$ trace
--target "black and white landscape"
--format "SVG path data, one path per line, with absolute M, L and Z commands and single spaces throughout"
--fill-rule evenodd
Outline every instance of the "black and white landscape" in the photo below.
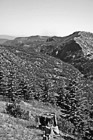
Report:
M 42 36 L 18 37 L 13 40 L 7 41 L 0 46 L 0 60 L 1 64 L 0 69 L 0 99 L 1 97 L 0 106 L 0 110 L 1 112 L 0 117 L 2 124 L 1 130 L 2 132 L 2 137 L 7 130 L 6 137 L 13 137 L 23 139 L 24 136 L 28 139 L 32 137 L 36 134 L 36 138 L 40 139 L 42 132 L 32 127 L 35 126 L 35 117 L 41 113 L 49 112 L 51 113 L 55 112 L 57 116 L 58 120 L 58 125 L 61 132 L 65 134 L 68 134 L 74 137 L 77 138 L 80 136 L 84 139 L 92 139 L 93 135 L 93 43 L 92 45 L 93 39 L 93 34 L 86 32 L 80 32 L 80 31 L 64 37 L 62 37 L 52 36 L 54 37 Z M 10 116 L 6 114 L 2 113 L 5 106 L 6 102 L 13 102 L 18 99 L 20 102 L 20 106 L 26 111 L 32 111 L 32 120 L 28 121 L 22 118 L 17 119 L 16 117 Z M 71 139 L 70 136 L 68 138 L 64 138 L 67 136 L 63 136 L 62 140 L 63 139 Z M 24 130 L 25 131 L 23 136 L 22 134 Z M 16 136 L 13 134 L 16 133 Z
M 93 140 L 93 17 L 93 0 L 0 0 L 0 140 Z

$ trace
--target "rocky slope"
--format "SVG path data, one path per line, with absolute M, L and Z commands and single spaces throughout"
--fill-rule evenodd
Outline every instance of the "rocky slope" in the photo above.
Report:
M 39 50 L 42 52 L 58 58 L 72 65 L 78 69 L 86 78 L 90 78 L 91 81 L 93 78 L 93 35 L 92 33 L 82 32 L 76 32 L 71 35 L 60 39 L 60 43 L 59 41 L 54 38 L 56 37 L 52 37 L 53 41 L 48 40 L 49 42 L 49 44 L 46 44 L 42 45 L 41 49 Z

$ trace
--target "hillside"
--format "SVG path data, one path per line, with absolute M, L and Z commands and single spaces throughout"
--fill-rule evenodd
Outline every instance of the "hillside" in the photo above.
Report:
M 54 57 L 58 58 L 63 61 L 72 65 L 80 71 L 85 77 L 90 79 L 91 81 L 93 78 L 93 70 L 92 66 L 93 60 L 93 34 L 88 32 L 84 32 L 78 31 L 79 32 L 74 32 L 74 33 L 68 36 L 62 37 L 55 37 L 57 36 L 50 37 L 38 36 L 24 37 L 20 37 L 15 39 L 11 41 L 8 41 L 3 44 L 6 46 L 16 47 L 20 48 L 19 47 L 25 50 L 27 50 L 27 52 L 30 52 L 33 48 L 36 52 L 40 52 L 44 54 L 47 54 Z
M 48 38 L 48 36 L 37 36 L 39 35 L 35 36 L 23 37 L 18 37 L 13 40 L 9 40 L 3 44 L 6 46 L 11 46 L 18 47 L 22 46 L 26 48 L 27 46 L 27 48 L 31 47 L 35 47 L 34 48 L 38 46 L 39 45 L 40 45 L 45 42 Z
M 45 43 L 47 44 L 42 45 L 41 49 L 39 50 L 45 54 L 48 54 L 55 57 L 60 59 L 61 60 L 70 64 L 77 68 L 82 74 L 84 74 L 85 77 L 91 79 L 89 80 L 93 80 L 93 35 L 92 33 L 84 32 L 77 32 L 73 33 L 73 34 L 63 38 L 62 37 L 59 43 L 59 41 L 54 38 L 56 37 L 52 37 L 53 41 L 49 41 L 48 39 L 49 44 Z
M 9 40 L 9 41 L 14 39 L 15 37 L 7 35 L 0 35 L 0 45 L 4 43 Z
M 67 86 L 70 81 L 74 81 L 75 79 L 79 84 L 81 77 L 82 79 L 82 74 L 72 66 L 65 63 L 58 59 L 53 58 L 50 56 L 43 55 L 40 53 L 36 53 L 33 49 L 31 52 L 27 53 L 28 52 L 20 49 L 18 50 L 9 48 L 7 49 L 3 47 L 2 48 L 1 46 L 0 51 L 1 71 L 3 76 L 7 78 L 2 78 L 8 80 L 15 80 L 14 85 L 15 86 L 18 86 L 18 83 L 23 82 L 27 85 L 28 84 L 30 92 L 33 93 L 33 91 L 36 95 L 36 93 L 41 96 L 41 92 L 43 94 L 44 90 L 50 91 L 52 93 L 56 92 L 58 88 L 62 87 L 65 85 L 63 84 L 64 82 Z M 11 49 L 11 51 L 8 50 Z M 66 84 L 65 82 L 66 80 Z M 17 81 L 17 85 L 16 84 Z M 60 86 L 59 84 L 60 82 Z M 47 89 L 44 89 L 45 88 Z
M 76 32 L 66 37 L 59 37 L 53 36 L 55 37 L 40 36 L 22 37 L 16 38 L 11 41 L 7 41 L 2 45 L 0 47 L 0 60 L 1 64 L 0 71 L 0 100 L 3 101 L 12 102 L 16 99 L 19 99 L 28 103 L 28 107 L 33 101 L 37 102 L 37 106 L 33 106 L 34 110 L 31 108 L 34 115 L 36 107 L 38 111 L 43 106 L 42 112 L 46 110 L 46 106 L 51 110 L 56 113 L 56 111 L 61 112 L 58 115 L 58 125 L 61 132 L 75 136 L 79 140 L 79 135 L 81 140 L 85 139 L 90 140 L 93 138 L 92 134 L 93 132 L 93 89 L 92 72 L 93 74 L 92 67 L 92 46 L 93 36 L 91 33 L 81 32 Z M 63 138 L 66 140 L 71 140 L 71 138 Z M 43 104 L 39 107 L 39 103 Z
M 6 102 L 1 102 L 0 100 L 0 140 L 6 139 L 9 140 L 42 140 L 43 132 L 44 131 L 38 130 L 40 129 L 36 127 L 35 117 L 34 116 L 41 114 L 39 113 L 49 112 L 47 111 L 51 112 L 51 110 L 55 110 L 52 107 L 48 108 L 42 104 L 36 102 L 32 104 L 29 104 L 25 102 L 21 102 L 21 106 L 23 109 L 24 107 L 26 111 L 29 110 L 30 110 L 32 115 L 29 120 L 25 120 L 17 118 L 15 118 L 7 114 L 3 113 L 4 109 L 5 111 L 5 106 Z M 57 138 L 54 139 L 56 140 L 60 140 L 60 138 L 61 137 L 57 137 Z M 56 110 L 55 111 L 58 115 L 58 111 Z M 64 140 L 62 137 L 61 139 Z
M 2 44 L 6 42 L 8 40 L 6 39 L 0 39 L 0 44 Z

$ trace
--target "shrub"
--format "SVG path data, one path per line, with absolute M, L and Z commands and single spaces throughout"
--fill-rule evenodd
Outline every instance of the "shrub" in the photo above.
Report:
M 7 103 L 6 106 L 6 112 L 12 116 L 17 118 L 26 119 L 24 120 L 29 120 L 29 111 L 26 112 L 25 110 L 21 109 L 20 104 L 18 104 L 14 102 L 15 103 Z

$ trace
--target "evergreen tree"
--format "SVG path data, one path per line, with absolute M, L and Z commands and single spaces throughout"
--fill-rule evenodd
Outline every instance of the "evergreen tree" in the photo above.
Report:
M 4 72 L 0 71 L 0 95 L 4 95 L 4 82 L 3 77 L 3 73 Z
M 86 136 L 86 132 L 90 133 L 89 130 L 89 104 L 87 98 L 82 96 L 82 93 L 79 88 L 78 90 L 77 83 L 72 81 L 72 82 L 70 81 L 69 85 L 63 88 L 60 88 L 58 93 L 59 95 L 58 100 L 57 102 L 60 107 L 61 107 L 62 115 L 63 118 L 67 120 L 65 121 L 70 121 L 74 126 L 75 129 L 74 129 L 73 133 L 78 136 L 81 136 L 82 138 Z
M 17 97 L 19 98 L 23 98 L 25 100 L 29 100 L 30 95 L 29 90 L 27 84 L 24 80 L 24 79 L 20 81 L 17 91 Z
M 42 80 L 39 84 L 38 82 L 38 85 L 35 85 L 35 93 L 34 98 L 37 100 L 44 102 L 48 102 L 49 100 L 48 96 L 49 98 L 49 84 L 47 80 L 45 78 L 43 82 Z
M 3 100 L 6 95 L 7 91 L 6 89 L 7 85 L 7 81 L 5 80 L 5 76 L 3 72 L 1 70 L 0 73 L 0 95 L 4 96 L 3 97 Z
M 14 101 L 15 99 L 15 95 L 16 91 L 15 90 L 15 85 L 14 81 L 15 77 L 14 76 L 14 72 L 10 71 L 10 75 L 9 73 L 8 78 L 7 89 L 6 87 L 7 91 L 6 96 L 8 97 L 10 101 Z

